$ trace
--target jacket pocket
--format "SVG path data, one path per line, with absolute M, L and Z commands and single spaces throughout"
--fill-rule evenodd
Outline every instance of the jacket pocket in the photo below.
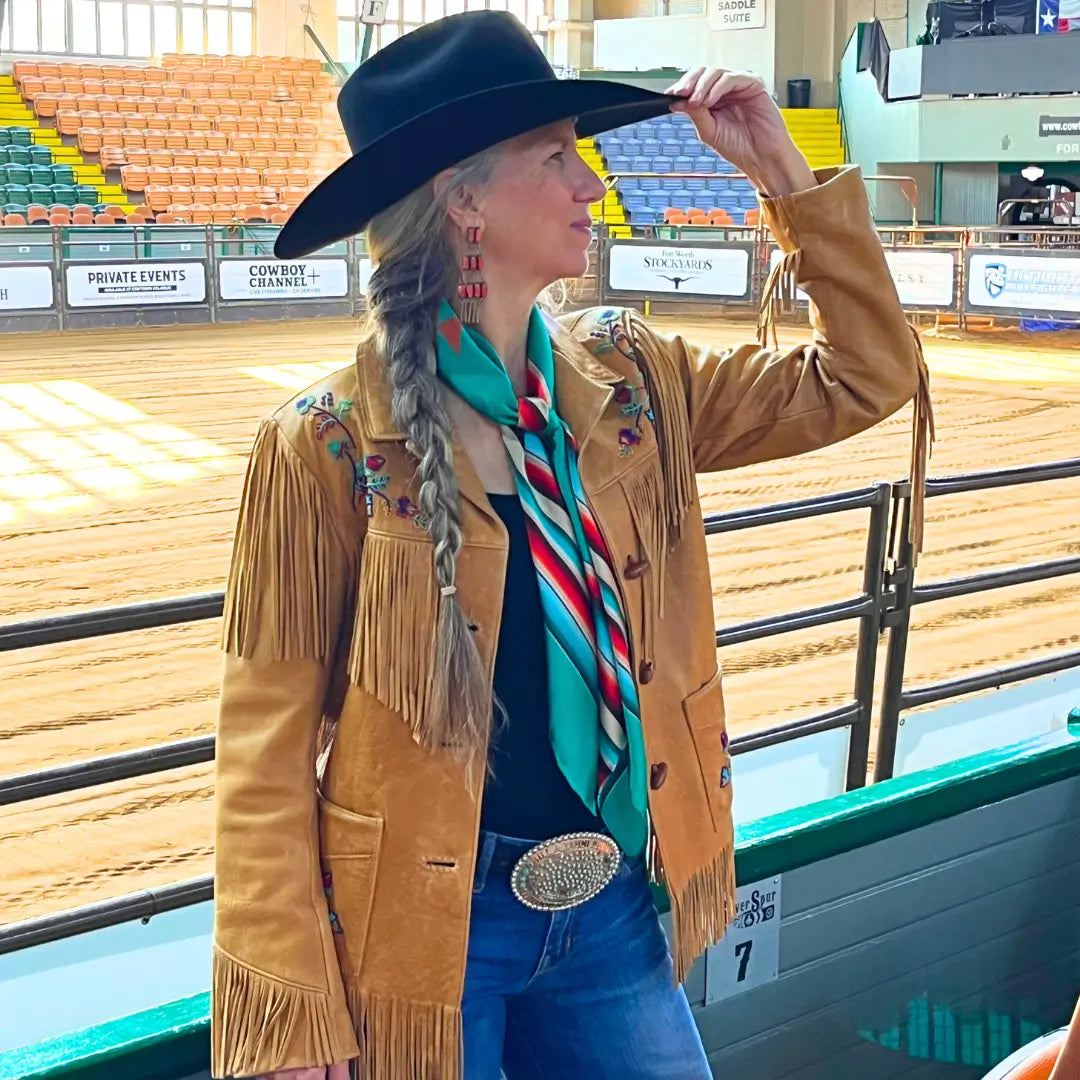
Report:
M 704 686 L 683 700 L 683 708 L 698 758 L 714 828 L 718 831 L 726 830 L 732 803 L 732 777 L 721 675 L 719 670 Z
M 339 963 L 345 976 L 356 977 L 360 971 L 370 923 L 383 826 L 382 818 L 352 812 L 319 796 L 320 859 L 323 885 Z

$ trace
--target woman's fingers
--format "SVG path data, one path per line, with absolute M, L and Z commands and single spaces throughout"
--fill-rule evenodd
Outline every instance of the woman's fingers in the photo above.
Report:
M 760 93 L 764 87 L 763 80 L 758 76 L 743 72 L 726 72 L 711 84 L 708 92 L 698 104 L 711 108 L 721 101 L 725 97 L 735 99 Z M 696 104 L 692 99 L 691 104 Z
M 675 83 L 667 89 L 666 93 L 681 97 L 687 97 L 692 93 L 698 79 L 705 73 L 707 69 L 703 67 L 688 71 Z
M 716 99 L 713 95 L 714 88 L 730 76 L 721 68 L 706 69 L 697 81 L 693 91 L 688 98 L 688 105 L 692 108 L 701 107 Z

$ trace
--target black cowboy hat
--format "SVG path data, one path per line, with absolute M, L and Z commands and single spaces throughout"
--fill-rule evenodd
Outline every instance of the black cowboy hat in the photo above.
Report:
M 582 137 L 667 113 L 672 97 L 624 83 L 600 80 L 560 80 L 528 31 L 511 13 L 495 11 L 477 11 L 446 17 L 406 34 L 361 64 L 341 88 L 337 106 L 353 155 L 309 193 L 280 232 L 274 247 L 277 258 L 297 258 L 362 230 L 372 218 L 449 167 L 504 140 L 560 120 L 575 118 L 578 134 Z

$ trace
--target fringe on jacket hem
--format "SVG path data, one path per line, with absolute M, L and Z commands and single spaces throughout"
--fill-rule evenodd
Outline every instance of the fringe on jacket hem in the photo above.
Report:
M 720 941 L 735 915 L 736 891 L 733 846 L 726 846 L 717 856 L 694 873 L 680 890 L 674 888 L 669 877 L 665 882 L 670 900 L 672 921 L 672 951 L 677 985 L 683 983 L 696 959 L 710 946 Z
M 463 1038 L 461 1009 L 442 1004 L 415 1001 L 371 993 L 353 987 L 348 990 L 349 1007 L 353 1017 L 360 1054 L 351 1066 L 351 1080 L 463 1080 Z
M 355 1052 L 355 1046 L 341 1044 L 336 1035 L 330 995 L 321 991 L 304 989 L 274 980 L 244 965 L 216 947 L 213 952 L 212 997 L 212 1075 L 216 1077 L 247 1077 L 290 1066 L 330 1064 L 350 1059 Z M 300 1059 L 290 1062 L 290 1050 L 294 1056 L 302 1048 Z

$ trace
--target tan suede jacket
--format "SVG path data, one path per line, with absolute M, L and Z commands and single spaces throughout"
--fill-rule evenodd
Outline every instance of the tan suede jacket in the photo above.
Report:
M 356 1059 L 364 1080 L 460 1080 L 462 998 L 480 804 L 444 752 L 424 749 L 413 736 L 426 709 L 438 605 L 429 535 L 416 501 L 415 459 L 392 419 L 380 356 L 361 349 L 357 361 L 278 410 L 259 428 L 245 486 L 227 592 L 217 762 L 217 854 L 212 1031 L 215 1078 Z M 655 333 L 634 313 L 599 309 L 563 318 L 555 343 L 557 405 L 580 445 L 580 476 L 620 574 L 651 779 L 650 871 L 670 893 L 677 978 L 726 930 L 734 899 L 733 835 L 724 706 L 716 653 L 710 572 L 694 475 L 794 455 L 836 442 L 879 422 L 916 396 L 917 457 L 921 460 L 929 421 L 925 368 L 887 270 L 858 169 L 819 172 L 819 188 L 763 203 L 763 212 L 786 256 L 784 265 L 813 300 L 813 343 L 781 352 L 752 344 L 716 353 Z M 454 459 L 461 495 L 465 544 L 459 558 L 458 594 L 491 678 L 499 630 L 508 540 L 463 449 L 456 443 Z M 321 782 L 316 781 L 316 731 L 324 714 L 339 717 L 338 731 Z M 626 414 L 625 403 L 647 401 L 653 416 Z

